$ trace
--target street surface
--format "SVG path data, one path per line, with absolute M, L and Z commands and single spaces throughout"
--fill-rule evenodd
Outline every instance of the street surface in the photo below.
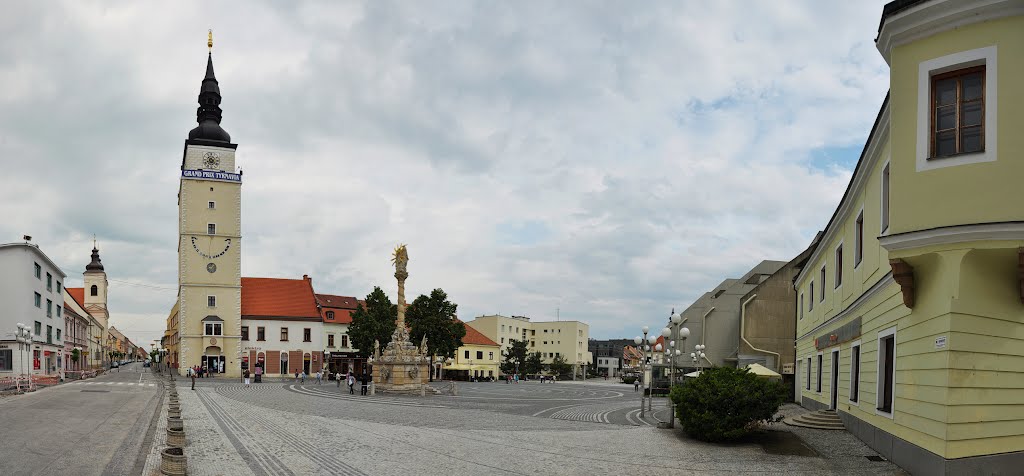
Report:
M 332 382 L 272 381 L 247 387 L 232 379 L 198 379 L 195 391 L 189 389 L 189 379 L 177 379 L 186 434 L 189 475 L 419 474 L 471 475 L 488 474 L 625 474 L 639 467 L 661 474 L 795 473 L 884 475 L 904 473 L 892 463 L 865 458 L 876 454 L 847 432 L 815 433 L 823 430 L 798 429 L 778 424 L 770 429 L 789 445 L 802 447 L 808 454 L 772 453 L 760 444 L 751 441 L 722 445 L 705 444 L 688 438 L 679 430 L 656 429 L 657 418 L 667 419 L 666 399 L 655 399 L 655 413 L 639 419 L 639 395 L 632 386 L 610 382 L 508 383 L 459 383 L 459 395 L 406 396 L 362 396 Z M 158 421 L 153 446 L 143 474 L 157 474 L 165 432 L 165 409 Z
M 145 440 L 160 399 L 162 387 L 158 379 L 139 363 L 134 363 L 95 378 L 67 383 L 25 394 L 0 398 L 0 427 L 5 435 L 0 449 L 0 475 L 52 475 L 57 474 L 108 475 L 140 474 L 145 460 L 140 458 L 140 451 L 148 451 L 150 443 Z

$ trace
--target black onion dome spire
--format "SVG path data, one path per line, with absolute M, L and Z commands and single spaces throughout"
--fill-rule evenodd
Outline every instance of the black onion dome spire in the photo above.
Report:
M 95 244 L 92 250 L 91 261 L 86 267 L 86 271 L 103 271 L 104 269 L 100 259 L 98 250 Z
M 196 139 L 226 142 L 230 142 L 230 135 L 220 127 L 220 123 L 222 119 L 222 111 L 220 107 L 221 99 L 219 84 L 215 76 L 212 61 L 212 52 L 208 57 L 206 72 L 198 98 L 197 118 L 198 126 L 190 131 L 189 136 L 190 140 Z

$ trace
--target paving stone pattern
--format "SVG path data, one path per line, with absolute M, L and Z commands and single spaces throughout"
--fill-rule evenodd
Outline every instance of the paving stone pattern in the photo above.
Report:
M 495 474 L 531 474 L 586 475 L 630 473 L 640 467 L 662 474 L 796 473 L 886 475 L 903 473 L 891 463 L 869 461 L 865 456 L 876 454 L 845 432 L 836 432 L 835 450 L 820 441 L 813 445 L 820 457 L 767 454 L 758 444 L 713 445 L 688 439 L 680 430 L 660 430 L 652 427 L 656 422 L 648 411 L 645 421 L 638 418 L 639 397 L 627 386 L 523 383 L 517 386 L 498 383 L 463 384 L 459 396 L 414 397 L 349 395 L 347 390 L 326 384 L 281 382 L 243 386 L 233 381 L 204 381 L 192 392 L 185 381 L 179 391 L 188 443 L 189 475 L 303 475 L 308 474 L 379 475 L 439 474 L 468 475 Z M 166 425 L 163 414 L 154 447 L 163 445 Z M 145 473 L 159 467 L 159 456 L 155 447 Z M 654 407 L 667 417 L 663 399 Z

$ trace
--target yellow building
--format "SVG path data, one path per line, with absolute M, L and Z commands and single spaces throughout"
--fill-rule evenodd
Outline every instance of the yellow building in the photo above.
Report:
M 242 357 L 240 348 L 241 330 L 241 172 L 236 166 L 235 153 L 237 146 L 220 126 L 221 117 L 219 84 L 214 74 L 211 55 L 208 59 L 205 77 L 202 82 L 197 113 L 198 126 L 190 131 L 184 149 L 178 198 L 179 210 L 179 236 L 178 251 L 179 289 L 176 305 L 176 327 L 171 329 L 171 334 L 177 333 L 177 364 L 180 369 L 203 364 L 211 369 L 223 368 L 228 377 L 240 377 Z
M 449 379 L 456 378 L 467 379 L 472 378 L 497 378 L 500 373 L 500 364 L 502 360 L 500 346 L 496 343 L 469 325 L 464 324 L 467 333 L 462 339 L 463 345 L 459 347 L 453 359 L 448 359 L 442 363 L 435 358 L 435 367 L 443 366 L 443 372 L 439 374 L 440 377 Z
M 529 318 L 524 316 L 512 316 L 491 315 L 478 317 L 466 324 L 501 346 L 499 356 L 507 352 L 513 340 L 527 341 L 527 351 L 540 353 L 544 364 L 550 364 L 557 355 L 563 357 L 568 364 L 573 365 L 577 374 L 581 374 L 592 361 L 592 353 L 588 350 L 589 332 L 589 325 L 580 321 L 545 321 L 531 322 Z
M 1023 91 L 1019 86 L 1024 74 L 1024 2 L 1017 0 L 902 0 L 885 5 L 876 45 L 890 67 L 890 95 L 885 99 L 847 190 L 817 246 L 795 281 L 798 296 L 797 323 L 798 401 L 813 409 L 837 409 L 847 428 L 887 458 L 916 474 L 1019 474 L 1024 462 L 1024 326 L 1024 190 L 1019 181 L 1024 176 Z

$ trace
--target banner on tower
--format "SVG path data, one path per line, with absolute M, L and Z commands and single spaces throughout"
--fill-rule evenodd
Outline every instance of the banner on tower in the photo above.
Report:
M 236 182 L 241 182 L 241 174 L 228 172 L 204 170 L 182 170 L 182 177 L 184 178 L 221 181 Z

